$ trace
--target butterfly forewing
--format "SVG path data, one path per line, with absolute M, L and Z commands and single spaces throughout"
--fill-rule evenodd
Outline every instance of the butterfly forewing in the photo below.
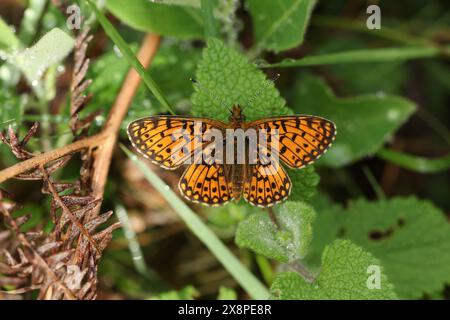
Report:
M 215 128 L 220 129 L 225 128 L 222 122 L 199 118 L 164 116 L 156 116 L 137 120 L 130 123 L 128 127 L 128 135 L 134 147 L 143 155 L 164 168 L 169 169 L 174 169 L 193 159 L 194 154 L 201 152 L 208 142 L 202 142 L 202 134 L 208 130 Z
M 268 154 L 275 153 L 287 165 L 292 168 L 301 168 L 319 158 L 331 145 L 336 133 L 335 125 L 332 122 L 322 118 L 313 116 L 285 116 L 281 117 L 260 120 L 252 122 L 248 124 L 248 128 L 256 128 L 256 130 L 267 133 L 268 138 L 267 148 L 263 149 L 262 156 L 262 160 L 266 160 L 264 154 Z M 273 143 L 276 136 L 277 143 Z

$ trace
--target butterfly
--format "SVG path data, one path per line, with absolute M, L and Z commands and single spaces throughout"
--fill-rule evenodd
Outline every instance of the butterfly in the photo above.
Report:
M 129 124 L 127 132 L 133 147 L 141 154 L 163 168 L 173 170 L 187 164 L 188 165 L 179 181 L 179 191 L 188 201 L 214 206 L 222 205 L 234 199 L 238 201 L 242 197 L 251 204 L 262 207 L 270 207 L 285 200 L 290 194 L 292 187 L 291 180 L 280 162 L 291 168 L 299 169 L 314 162 L 331 146 L 336 134 L 336 127 L 333 122 L 317 116 L 299 115 L 272 117 L 246 122 L 240 106 L 233 106 L 229 123 L 211 119 L 186 116 L 169 116 L 164 115 L 148 117 L 136 120 Z M 236 136 L 228 135 L 228 131 L 237 132 L 252 132 L 256 135 L 245 136 L 245 140 L 237 141 Z M 223 133 L 224 139 L 205 139 L 205 132 Z M 238 146 L 244 146 L 244 154 L 238 162 Z M 257 151 L 249 149 L 252 143 L 256 145 Z

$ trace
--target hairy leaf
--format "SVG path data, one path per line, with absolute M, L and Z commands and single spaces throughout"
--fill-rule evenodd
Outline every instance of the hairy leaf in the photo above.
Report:
M 38 81 L 47 68 L 63 60 L 71 51 L 74 45 L 74 40 L 65 32 L 57 28 L 55 28 L 43 36 L 34 46 L 19 53 L 13 56 L 13 58 L 17 65 L 25 75 L 28 81 L 32 84 L 36 81 Z
M 293 183 L 291 194 L 288 200 L 295 201 L 308 201 L 315 195 L 317 190 L 316 188 L 320 180 L 320 176 L 316 172 L 313 166 L 308 166 L 300 170 L 296 169 L 289 169 L 288 173 Z
M 28 81 L 33 87 L 37 86 L 38 82 L 41 78 L 44 72 L 51 66 L 63 60 L 71 51 L 74 45 L 74 40 L 67 34 L 56 27 L 46 34 L 32 47 L 19 52 L 7 56 L 8 61 L 16 65 L 23 73 Z
M 367 299 L 371 300 L 376 299 L 396 299 L 396 295 L 393 289 L 393 285 L 388 280 L 378 260 L 369 253 L 347 240 L 337 240 L 325 249 L 322 258 L 322 264 L 320 273 L 312 283 L 308 283 L 296 273 L 292 272 L 287 272 L 279 274 L 275 279 L 271 289 L 272 297 L 276 299 L 303 299 L 307 300 L 340 299 Z M 371 281 L 371 270 L 374 266 L 380 270 L 380 288 L 370 287 Z
M 229 108 L 237 104 L 244 108 L 243 112 L 248 120 L 253 120 L 268 116 L 292 114 L 292 112 L 285 104 L 285 100 L 280 96 L 272 81 L 267 80 L 264 74 L 248 61 L 246 57 L 235 50 L 226 46 L 220 40 L 210 39 L 204 51 L 196 73 L 196 79 L 195 92 L 192 97 L 193 106 L 192 111 L 194 115 L 227 121 L 230 115 Z
M 313 208 L 305 203 L 289 201 L 280 206 L 275 215 L 280 226 L 280 228 L 272 221 L 267 212 L 256 213 L 251 215 L 245 220 L 239 224 L 236 234 L 236 242 L 238 246 L 248 248 L 267 257 L 283 262 L 291 262 L 304 257 L 312 237 L 312 224 L 315 217 L 315 213 Z
M 369 251 L 381 261 L 389 278 L 395 286 L 397 294 L 403 298 L 420 298 L 425 293 L 431 293 L 443 289 L 445 283 L 450 283 L 450 226 L 443 213 L 429 202 L 412 198 L 397 198 L 385 201 L 371 202 L 360 200 L 350 204 L 347 210 L 337 207 L 321 211 L 314 226 L 315 232 L 311 250 L 316 255 L 320 253 L 325 244 L 338 237 L 347 238 Z

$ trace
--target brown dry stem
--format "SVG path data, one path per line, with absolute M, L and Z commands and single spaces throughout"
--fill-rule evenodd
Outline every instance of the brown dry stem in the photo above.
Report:
M 111 161 L 112 153 L 117 140 L 118 132 L 121 124 L 140 82 L 140 76 L 131 68 L 122 86 L 122 88 L 111 110 L 101 133 L 95 135 L 72 143 L 63 147 L 40 154 L 0 171 L 0 183 L 36 168 L 38 168 L 50 162 L 84 149 L 93 149 L 97 148 L 95 156 L 92 184 L 93 196 L 102 198 Z M 149 34 L 145 37 L 138 54 L 138 59 L 144 67 L 148 67 L 157 51 L 160 39 L 157 35 Z

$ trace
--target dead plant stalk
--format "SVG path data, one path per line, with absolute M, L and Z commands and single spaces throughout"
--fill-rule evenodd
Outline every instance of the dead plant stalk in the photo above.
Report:
M 140 78 L 137 72 L 132 68 L 128 73 L 114 104 L 111 109 L 102 131 L 98 134 L 72 143 L 63 147 L 40 154 L 0 171 L 0 183 L 33 169 L 38 168 L 52 161 L 84 149 L 96 149 L 94 159 L 92 179 L 92 196 L 98 198 L 102 198 L 105 187 L 114 147 L 117 141 L 120 125 L 124 118 L 140 83 Z M 159 36 L 152 34 L 148 34 L 144 39 L 142 44 L 138 53 L 138 58 L 142 65 L 146 68 L 150 65 L 157 51 L 160 40 Z

